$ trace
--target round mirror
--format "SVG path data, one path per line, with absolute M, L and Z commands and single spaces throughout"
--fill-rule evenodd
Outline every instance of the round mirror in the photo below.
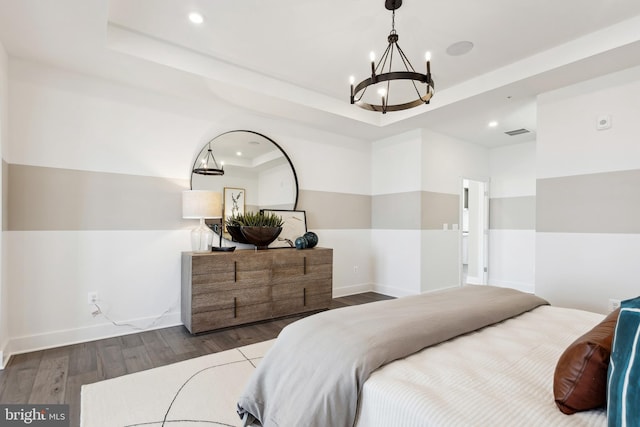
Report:
M 298 185 L 296 172 L 289 158 L 279 145 L 269 138 L 253 131 L 237 130 L 219 135 L 206 144 L 196 158 L 192 170 L 200 173 L 191 172 L 191 189 L 216 191 L 225 194 L 224 188 L 244 191 L 244 212 L 258 211 L 264 209 L 294 210 L 297 204 L 298 192 Z M 213 171 L 207 174 L 207 169 Z

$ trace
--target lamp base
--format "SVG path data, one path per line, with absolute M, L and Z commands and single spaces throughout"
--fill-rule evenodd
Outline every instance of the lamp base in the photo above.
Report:
M 209 227 L 207 227 L 205 223 L 204 218 L 200 218 L 200 225 L 191 231 L 191 236 L 192 252 L 207 252 L 211 251 L 212 243 L 214 234 Z

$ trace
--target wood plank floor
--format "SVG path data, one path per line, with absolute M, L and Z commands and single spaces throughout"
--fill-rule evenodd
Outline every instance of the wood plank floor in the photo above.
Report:
M 193 336 L 182 326 L 146 331 L 134 334 L 28 353 L 13 356 L 5 369 L 0 371 L 0 404 L 49 404 L 64 403 L 69 404 L 71 426 L 79 426 L 80 404 L 80 390 L 82 385 L 169 364 L 204 355 L 275 338 L 285 326 L 305 316 L 297 316 Z M 333 299 L 331 309 L 352 305 L 362 304 L 392 298 L 387 296 L 371 292 Z

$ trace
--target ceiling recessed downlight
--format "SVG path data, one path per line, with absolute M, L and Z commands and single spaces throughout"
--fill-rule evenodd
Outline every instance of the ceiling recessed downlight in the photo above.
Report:
M 190 21 L 195 24 L 199 24 L 203 23 L 204 20 L 203 15 L 197 12 L 193 12 L 188 15 Z
M 459 41 L 449 46 L 446 50 L 447 54 L 451 56 L 460 56 L 466 54 L 472 50 L 474 46 L 473 42 L 467 41 Z
M 497 121 L 492 121 L 488 123 L 488 126 L 491 127 L 497 127 L 498 123 Z

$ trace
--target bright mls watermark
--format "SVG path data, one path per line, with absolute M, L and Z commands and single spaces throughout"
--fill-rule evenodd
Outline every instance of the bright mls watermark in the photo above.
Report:
M 0 404 L 0 427 L 14 427 L 21 426 L 44 427 L 70 427 L 69 414 L 69 405 L 63 404 L 42 405 L 28 404 L 21 405 L 19 404 Z

